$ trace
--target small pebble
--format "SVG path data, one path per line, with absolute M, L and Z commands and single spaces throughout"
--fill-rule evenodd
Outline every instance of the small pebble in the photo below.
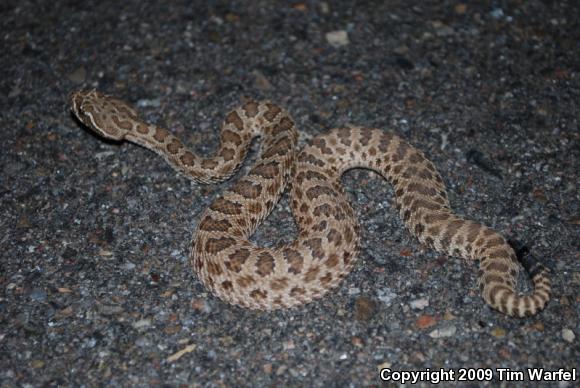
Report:
M 355 303 L 355 319 L 361 321 L 367 321 L 371 319 L 375 315 L 376 309 L 376 303 L 372 300 L 368 298 L 362 297 L 358 297 Z
M 29 295 L 32 300 L 36 302 L 43 302 L 47 300 L 47 294 L 45 290 L 38 288 L 34 288 Z
M 83 67 L 78 67 L 78 68 L 68 75 L 68 79 L 74 83 L 77 84 L 81 84 L 85 81 L 87 73 L 86 69 Z
M 574 333 L 571 329 L 565 328 L 563 329 L 562 330 L 562 337 L 565 341 L 570 343 L 574 342 L 575 338 L 575 334 Z
M 137 321 L 132 324 L 132 327 L 136 329 L 147 327 L 149 327 L 151 324 L 151 320 L 149 319 L 142 319 Z
M 453 325 L 446 325 L 436 329 L 429 333 L 430 338 L 440 338 L 449 337 L 453 336 L 456 332 L 457 328 Z
M 343 30 L 339 30 L 335 31 L 329 32 L 326 35 L 326 39 L 328 43 L 332 46 L 336 48 L 343 46 L 345 46 L 349 44 L 349 40 L 348 36 L 347 31 Z
M 505 336 L 506 334 L 506 330 L 500 327 L 496 327 L 491 330 L 491 335 L 497 338 L 501 338 Z
M 414 309 L 421 310 L 429 306 L 429 299 L 427 298 L 422 298 L 411 301 L 410 304 L 409 302 L 410 307 Z
M 420 329 L 424 329 L 433 326 L 437 323 L 437 319 L 435 317 L 428 315 L 421 315 L 415 322 L 415 326 Z
M 382 289 L 377 290 L 377 298 L 382 302 L 387 305 L 390 305 L 393 300 L 399 296 L 389 288 L 384 288 Z

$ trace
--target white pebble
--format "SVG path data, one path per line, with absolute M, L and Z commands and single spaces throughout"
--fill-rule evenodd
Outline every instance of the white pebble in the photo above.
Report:
M 428 306 L 429 306 L 429 299 L 427 298 L 422 298 L 411 301 L 410 304 L 411 308 L 421 310 Z
M 571 343 L 575 340 L 575 336 L 574 332 L 571 329 L 565 328 L 563 329 L 562 330 L 562 338 L 566 341 L 570 343 Z
M 453 336 L 456 332 L 456 327 L 453 325 L 448 325 L 450 326 L 446 326 L 439 328 L 437 328 L 428 334 L 432 338 L 438 338 L 449 337 Z
M 329 44 L 334 47 L 339 47 L 344 46 L 349 44 L 349 40 L 347 32 L 344 30 L 339 30 L 335 31 L 329 32 L 326 35 L 326 39 Z

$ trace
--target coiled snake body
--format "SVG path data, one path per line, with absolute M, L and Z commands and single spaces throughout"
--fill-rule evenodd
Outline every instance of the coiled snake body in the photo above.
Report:
M 172 167 L 198 182 L 209 183 L 229 178 L 243 162 L 253 137 L 262 136 L 262 153 L 249 172 L 212 203 L 202 216 L 194 236 L 190 258 L 193 268 L 206 287 L 226 302 L 250 308 L 267 310 L 297 306 L 319 298 L 338 284 L 351 271 L 358 253 L 359 237 L 354 213 L 342 190 L 340 177 L 347 170 L 360 167 L 376 171 L 394 186 L 396 207 L 409 230 L 424 244 L 446 254 L 480 260 L 479 285 L 484 299 L 491 307 L 509 315 L 521 317 L 534 314 L 543 309 L 550 297 L 550 284 L 545 266 L 534 262 L 529 269 L 535 291 L 528 295 L 517 295 L 516 278 L 520 266 L 513 249 L 499 233 L 481 224 L 455 215 L 450 208 L 442 179 L 432 163 L 419 151 L 397 136 L 377 129 L 357 128 L 334 129 L 316 137 L 298 153 L 297 134 L 293 120 L 283 109 L 269 102 L 249 102 L 227 114 L 221 132 L 221 143 L 215 157 L 203 158 L 189 151 L 182 142 L 165 129 L 144 122 L 128 104 L 95 91 L 79 91 L 71 94 L 72 110 L 79 120 L 102 137 L 136 143 L 161 155 Z M 298 229 L 298 236 L 291 244 L 275 248 L 257 247 L 248 240 L 260 223 L 271 211 L 289 182 L 291 182 L 291 205 Z

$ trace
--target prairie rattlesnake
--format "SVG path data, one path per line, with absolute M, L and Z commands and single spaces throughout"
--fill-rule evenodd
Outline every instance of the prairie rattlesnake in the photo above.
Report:
M 296 306 L 320 297 L 337 285 L 352 270 L 358 251 L 357 223 L 352 209 L 342 191 L 340 177 L 348 169 L 361 167 L 377 171 L 395 187 L 396 207 L 409 230 L 424 244 L 446 254 L 480 260 L 479 284 L 484 300 L 492 307 L 506 314 L 521 317 L 534 314 L 543 309 L 550 297 L 551 287 L 546 268 L 537 262 L 527 266 L 535 288 L 532 294 L 519 296 L 516 291 L 516 278 L 520 265 L 513 250 L 499 233 L 476 222 L 462 219 L 451 211 L 442 179 L 432 163 L 419 151 L 397 136 L 376 129 L 358 128 L 335 129 L 316 137 L 298 154 L 296 149 L 297 134 L 293 121 L 286 112 L 274 104 L 250 102 L 227 114 L 221 133 L 221 143 L 215 157 L 203 158 L 192 153 L 174 136 L 166 130 L 142 121 L 130 106 L 119 100 L 94 91 L 78 91 L 71 95 L 72 109 L 79 120 L 102 137 L 136 143 L 158 153 L 173 167 L 197 182 L 210 183 L 229 178 L 243 162 L 252 138 L 262 136 L 262 153 L 250 171 L 212 203 L 202 216 L 195 234 L 190 259 L 197 274 L 208 289 L 227 302 L 249 308 L 266 310 Z M 272 249 L 257 247 L 248 240 L 260 223 L 271 211 L 289 182 L 292 182 L 291 205 L 298 229 L 298 238 L 288 245 Z

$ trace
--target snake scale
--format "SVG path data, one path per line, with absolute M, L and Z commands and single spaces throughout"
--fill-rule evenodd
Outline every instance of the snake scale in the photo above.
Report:
M 197 182 L 210 183 L 227 179 L 241 166 L 253 137 L 262 137 L 262 150 L 254 166 L 210 205 L 202 215 L 193 239 L 190 260 L 199 278 L 209 290 L 223 300 L 232 304 L 254 309 L 267 310 L 297 306 L 321 297 L 340 282 L 352 269 L 358 253 L 359 237 L 356 216 L 342 189 L 340 178 L 345 171 L 354 168 L 370 169 L 378 173 L 393 185 L 395 192 L 395 205 L 407 228 L 423 244 L 445 254 L 479 260 L 479 286 L 484 300 L 493 308 L 511 316 L 522 317 L 535 314 L 544 308 L 550 297 L 551 287 L 547 268 L 535 259 L 526 266 L 535 290 L 525 295 L 518 295 L 516 281 L 520 264 L 513 249 L 499 233 L 477 222 L 461 218 L 451 211 L 442 177 L 424 154 L 399 137 L 381 130 L 355 127 L 333 129 L 315 137 L 301 151 L 297 149 L 298 134 L 291 116 L 278 106 L 268 102 L 248 102 L 227 114 L 220 133 L 220 145 L 214 157 L 203 158 L 188 150 L 181 141 L 167 130 L 143 121 L 132 107 L 121 100 L 93 91 L 78 91 L 71 94 L 72 111 L 81 122 L 102 137 L 113 140 L 134 142 L 159 154 L 175 169 Z M 287 245 L 271 248 L 258 247 L 248 239 L 279 200 L 288 183 L 291 184 L 291 206 L 298 230 L 297 238 Z

